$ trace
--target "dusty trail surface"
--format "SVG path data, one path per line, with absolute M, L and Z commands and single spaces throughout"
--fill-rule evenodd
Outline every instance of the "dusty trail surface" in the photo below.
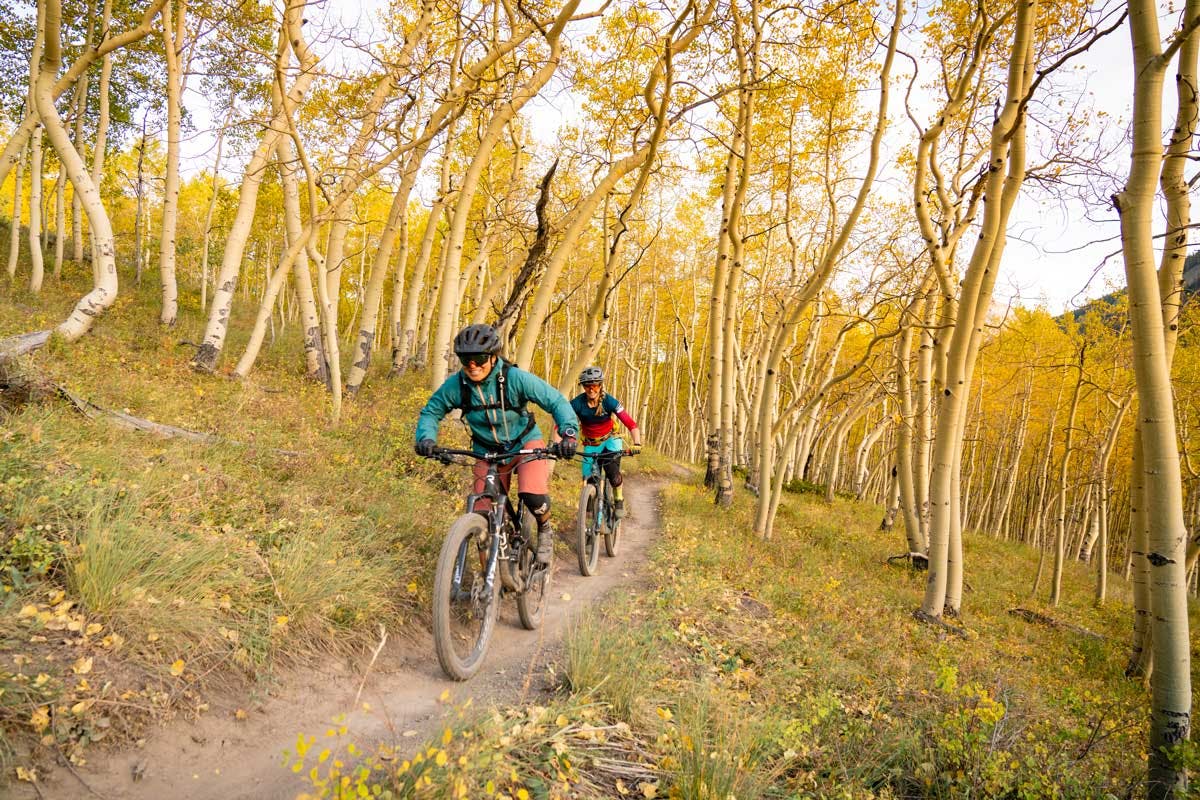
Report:
M 367 660 L 353 669 L 344 665 L 291 678 L 258 707 L 244 699 L 212 700 L 212 708 L 196 722 L 176 721 L 150 734 L 143 747 L 112 753 L 93 751 L 88 764 L 72 773 L 64 768 L 40 781 L 44 797 L 121 800 L 276 800 L 296 797 L 307 785 L 284 766 L 284 750 L 293 749 L 299 732 L 322 738 L 335 717 L 344 714 L 350 740 L 363 747 L 386 741 L 418 743 L 436 732 L 448 707 L 471 700 L 476 707 L 527 700 L 539 703 L 547 690 L 544 665 L 558 654 L 568 621 L 578 614 L 599 612 L 605 596 L 632 589 L 641 576 L 649 547 L 658 527 L 660 486 L 636 475 L 625 483 L 630 512 L 624 522 L 618 555 L 611 559 L 601 555 L 597 575 L 587 578 L 579 574 L 574 549 L 563 544 L 574 540 L 574 530 L 559 532 L 550 602 L 541 632 L 521 629 L 513 600 L 505 598 L 484 667 L 470 682 L 456 683 L 442 674 L 429 635 L 388 642 L 367 675 L 357 708 L 355 702 Z M 249 708 L 246 719 L 238 721 L 233 714 L 239 705 Z M 449 701 L 438 699 L 448 690 Z

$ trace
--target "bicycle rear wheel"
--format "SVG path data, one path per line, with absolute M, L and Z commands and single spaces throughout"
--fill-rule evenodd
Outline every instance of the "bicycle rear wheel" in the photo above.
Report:
M 498 608 L 498 579 L 487 591 L 484 567 L 488 537 L 485 517 L 472 513 L 464 515 L 453 523 L 442 546 L 435 576 L 433 602 L 433 630 L 436 653 L 441 667 L 450 678 L 461 681 L 471 678 L 481 666 L 494 630 Z M 460 579 L 456 584 L 455 573 L 461 570 Z
M 609 511 L 607 523 L 604 533 L 604 540 L 606 555 L 613 558 L 618 552 L 620 536 L 623 520 L 615 515 L 615 503 L 613 497 L 611 485 L 606 485 L 605 490 L 607 505 Z
M 599 552 L 599 534 L 596 516 L 596 486 L 588 481 L 583 486 L 580 496 L 577 517 L 577 553 L 579 569 L 583 576 L 595 575 Z

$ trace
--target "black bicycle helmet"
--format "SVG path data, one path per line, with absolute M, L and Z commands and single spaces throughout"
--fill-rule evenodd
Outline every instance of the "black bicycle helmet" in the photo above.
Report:
M 578 381 L 581 384 L 602 382 L 604 378 L 603 368 L 597 366 L 586 367 L 580 374 Z
M 476 354 L 495 355 L 501 350 L 501 341 L 494 327 L 486 324 L 472 324 L 461 330 L 456 336 L 454 342 L 454 350 L 457 356 Z

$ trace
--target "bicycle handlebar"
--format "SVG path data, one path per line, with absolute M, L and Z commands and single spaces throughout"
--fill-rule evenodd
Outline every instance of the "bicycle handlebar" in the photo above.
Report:
M 433 453 L 428 457 L 449 463 L 449 458 L 455 456 L 462 456 L 490 462 L 499 462 L 519 456 L 526 455 L 532 456 L 536 459 L 556 459 L 560 458 L 548 448 L 532 448 L 520 449 L 504 453 L 488 453 L 480 454 L 470 450 L 450 448 L 435 447 Z
M 581 458 L 588 458 L 597 460 L 610 459 L 623 456 L 637 456 L 639 453 L 629 449 L 615 451 L 607 451 L 589 454 L 581 451 L 577 453 Z

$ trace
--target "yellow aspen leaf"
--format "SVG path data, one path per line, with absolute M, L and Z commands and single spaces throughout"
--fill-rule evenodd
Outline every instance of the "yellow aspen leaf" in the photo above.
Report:
M 568 718 L 564 715 L 560 714 L 556 720 L 556 726 L 561 727 L 565 727 L 569 722 Z
M 672 718 L 672 713 L 668 708 L 658 707 L 656 710 L 657 715 L 661 718 L 666 721 L 670 721 Z
M 449 744 L 453 737 L 451 729 L 447 728 L 443 731 L 442 740 L 443 745 Z
M 327 748 L 321 751 L 318 757 L 318 763 L 323 763 L 331 756 L 331 751 Z
M 30 718 L 30 724 L 36 731 L 40 732 L 46 729 L 50 722 L 48 706 L 41 706 L 33 711 Z
M 92 707 L 95 703 L 95 699 L 88 698 L 90 699 L 83 700 L 73 705 L 70 710 L 73 715 L 80 716 Z
M 16 773 L 18 780 L 31 783 L 36 783 L 38 778 L 37 779 L 36 769 L 29 769 L 19 766 L 16 769 Z
M 444 767 L 448 761 L 448 757 L 447 753 L 443 750 L 439 750 L 435 758 L 435 762 L 438 767 Z
M 439 697 L 439 702 L 445 703 L 449 701 L 450 697 L 450 693 L 448 689 L 445 689 Z
M 148 642 L 155 642 L 159 640 L 160 636 L 154 632 L 149 632 L 146 637 Z
M 630 791 L 622 780 L 618 779 L 616 782 L 616 788 L 619 794 L 623 796 L 630 794 Z
M 485 786 L 485 791 L 488 796 L 491 796 L 495 794 L 495 785 L 494 781 L 489 779 Z
M 571 595 L 568 593 L 563 593 L 561 596 L 561 600 L 564 602 L 569 602 L 571 599 Z
M 278 615 L 275 619 L 275 623 L 277 627 L 286 627 L 288 623 L 289 619 L 287 615 Z
M 24 605 L 18 614 L 18 618 L 28 618 L 37 616 L 38 610 L 36 606 L 32 604 Z
M 35 688 L 39 688 L 46 684 L 50 680 L 50 676 L 45 673 L 39 673 L 36 677 L 33 684 Z
M 530 800 L 530 796 L 528 791 L 524 788 L 518 789 L 517 796 L 518 800 Z
M 648 799 L 656 797 L 658 789 L 658 785 L 657 782 L 652 783 L 646 782 L 642 782 L 639 787 L 644 797 Z
M 247 719 L 247 712 L 242 708 L 237 708 L 234 713 L 234 718 L 239 721 L 243 721 Z
M 418 586 L 417 586 L 416 582 L 410 582 L 407 586 L 408 593 L 412 594 L 416 594 L 418 590 Z
M 91 623 L 86 626 L 85 635 L 90 636 L 100 632 L 103 628 L 103 625 L 99 623 Z
M 93 660 L 91 657 L 81 657 L 75 661 L 72 668 L 75 674 L 83 675 L 88 673 L 92 670 Z
M 170 673 L 174 676 L 179 677 L 184 671 L 185 667 L 185 663 L 183 659 L 178 659 L 173 662 L 170 668 Z

